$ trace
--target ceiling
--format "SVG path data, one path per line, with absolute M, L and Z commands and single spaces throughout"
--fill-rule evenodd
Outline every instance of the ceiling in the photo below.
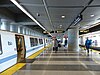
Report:
M 79 14 L 89 2 L 91 0 L 75 0 L 77 1 L 73 0 L 18 0 L 19 4 L 20 4 L 25 7 L 26 10 L 30 12 L 30 14 L 31 14 L 49 31 L 56 30 L 54 31 L 59 30 L 63 30 L 65 31 L 73 21 Z M 100 15 L 99 16 L 100 7 L 95 5 L 100 5 L 100 0 L 95 0 L 88 6 L 92 6 L 91 7 L 87 7 L 84 11 L 85 12 L 80 13 L 83 15 L 83 19 L 79 24 L 81 25 L 78 25 L 82 28 L 80 29 L 84 29 L 86 25 L 86 27 L 87 29 L 87 26 L 92 25 L 98 22 L 98 21 L 95 20 L 98 19 Z M 62 19 L 61 16 L 63 15 L 66 17 Z M 90 15 L 92 15 L 93 13 L 94 17 L 90 17 Z M 41 15 L 39 16 L 37 16 L 37 13 Z M 60 26 L 61 25 L 63 26 Z
M 59 30 L 66 30 L 66 29 L 79 13 L 83 8 L 81 7 L 75 7 L 77 8 L 73 7 L 72 8 L 68 7 L 65 6 L 82 6 L 86 4 L 89 0 L 76 0 L 78 1 L 72 0 L 51 0 L 53 1 L 49 0 L 18 0 L 19 3 L 24 6 L 26 10 L 30 12 L 45 28 L 49 31 L 56 30 L 54 31 Z M 65 18 L 63 19 L 60 17 L 63 15 L 65 15 Z M 38 14 L 37 13 L 41 15 L 39 16 L 35 15 Z M 59 26 L 62 25 L 62 27 Z M 46 3 L 46 7 L 45 5 Z M 46 9 L 47 7 L 47 11 Z
M 80 30 L 89 28 L 93 26 L 100 21 L 100 0 L 17 0 L 19 4 L 25 8 L 25 10 L 27 10 L 40 24 L 44 27 L 45 27 L 46 30 L 50 32 L 53 31 L 61 30 L 64 31 L 70 27 L 74 25 L 72 24 L 76 17 L 81 13 L 83 17 L 83 20 L 75 26 L 79 26 Z M 9 2 L 11 0 L 3 0 L 3 2 L 1 2 L 1 4 L 8 3 L 10 4 L 10 7 L 5 7 L 14 13 L 15 14 L 20 14 L 24 12 L 22 12 L 16 7 L 15 7 L 13 3 Z M 66 16 L 64 17 L 66 18 L 61 18 L 62 15 Z M 90 1 L 93 1 L 89 4 L 91 5 L 87 5 Z M 28 21 L 31 22 L 33 21 Z M 23 19 L 25 19 L 24 17 Z M 94 16 L 91 16 L 92 15 Z M 34 26 L 34 23 L 33 24 Z M 36 26 L 36 23 L 35 24 Z M 32 27 L 32 24 L 31 25 Z

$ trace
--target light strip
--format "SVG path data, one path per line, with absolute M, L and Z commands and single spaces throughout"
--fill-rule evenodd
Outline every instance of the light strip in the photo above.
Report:
M 13 3 L 21 10 L 28 16 L 35 22 L 44 30 L 46 30 L 35 18 L 31 15 L 30 14 L 30 13 L 25 10 L 16 0 L 9 0 Z

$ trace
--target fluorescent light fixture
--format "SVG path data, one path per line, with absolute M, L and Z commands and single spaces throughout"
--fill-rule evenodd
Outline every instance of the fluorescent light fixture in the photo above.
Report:
M 29 17 L 35 22 L 44 30 L 46 30 L 35 18 L 31 15 L 30 14 L 30 13 L 25 10 L 16 0 L 9 0 L 13 3 L 21 10 Z
M 91 13 L 90 17 L 94 17 L 93 13 L 92 15 Z
M 64 14 L 63 16 L 62 14 L 61 18 L 65 18 Z

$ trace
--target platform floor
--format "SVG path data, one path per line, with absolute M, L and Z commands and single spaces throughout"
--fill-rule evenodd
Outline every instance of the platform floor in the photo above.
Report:
M 63 48 L 59 49 L 59 50 L 56 54 L 53 50 L 52 52 L 52 49 L 44 51 L 41 56 L 36 57 L 38 58 L 32 59 L 25 59 L 27 60 L 22 62 L 27 64 L 15 73 L 12 75 L 100 75 L 100 54 L 93 52 L 88 55 L 84 50 L 80 50 L 79 52 L 68 51 L 67 49 L 61 49 Z

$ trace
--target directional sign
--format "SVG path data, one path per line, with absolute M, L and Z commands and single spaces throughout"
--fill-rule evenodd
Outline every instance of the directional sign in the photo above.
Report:
M 82 15 L 81 15 L 77 16 L 77 17 L 74 21 L 74 26 L 78 24 L 83 18 Z

